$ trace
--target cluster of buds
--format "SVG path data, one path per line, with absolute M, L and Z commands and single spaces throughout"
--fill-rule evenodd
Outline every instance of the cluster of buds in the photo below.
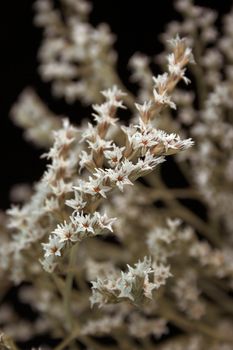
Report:
M 135 268 L 128 265 L 128 272 L 121 272 L 121 276 L 110 276 L 106 279 L 97 279 L 97 281 L 92 281 L 92 295 L 90 299 L 92 307 L 95 304 L 99 304 L 100 307 L 107 303 L 116 303 L 122 300 L 129 300 L 134 304 L 139 305 L 144 302 L 147 298 L 151 299 L 153 290 L 157 289 L 161 286 L 165 284 L 167 278 L 171 276 L 168 266 L 153 264 L 151 259 L 144 256 L 144 260 L 135 264 Z
M 158 76 L 153 78 L 154 82 L 154 87 L 153 91 L 154 99 L 147 101 L 143 104 L 137 104 L 136 106 L 139 112 L 141 118 L 144 123 L 147 124 L 165 108 L 168 106 L 176 110 L 176 105 L 171 99 L 171 94 L 177 84 L 180 80 L 184 80 L 186 84 L 189 83 L 189 79 L 185 75 L 185 66 L 189 63 L 194 63 L 192 52 L 190 48 L 186 46 L 186 42 L 177 35 L 175 39 L 169 41 L 173 49 L 172 53 L 168 55 L 168 72 Z
M 65 97 L 67 102 L 71 103 L 79 99 L 88 104 L 98 101 L 100 90 L 116 83 L 115 63 L 117 55 L 112 47 L 116 37 L 111 33 L 107 24 L 103 23 L 94 28 L 88 21 L 88 16 L 91 9 L 90 3 L 84 0 L 73 1 L 65 0 L 61 0 L 61 6 L 66 10 L 62 14 L 57 7 L 55 1 L 49 0 L 37 0 L 35 4 L 36 15 L 35 20 L 35 24 L 44 29 L 44 40 L 39 52 L 40 64 L 40 73 L 43 80 L 52 82 L 53 93 L 57 96 Z
M 114 117 L 118 108 L 125 108 L 122 98 L 126 95 L 114 85 L 113 88 L 102 92 L 107 101 L 99 105 L 94 105 L 94 118 L 97 125 L 88 124 L 87 128 L 83 133 L 80 141 L 84 148 L 80 155 L 79 168 L 81 173 L 84 168 L 92 175 L 90 176 L 76 179 L 76 184 L 73 189 L 75 195 L 73 199 L 67 199 L 66 204 L 74 209 L 74 213 L 68 217 L 68 221 L 58 227 L 58 232 L 65 230 L 69 237 L 69 241 L 75 242 L 80 238 L 74 222 L 78 217 L 81 224 L 83 219 L 83 213 L 94 213 L 94 215 L 99 215 L 96 211 L 102 200 L 107 198 L 108 195 L 116 188 L 123 192 L 125 185 L 132 185 L 139 177 L 144 176 L 154 170 L 154 168 L 164 161 L 164 156 L 179 152 L 192 146 L 193 142 L 191 139 L 183 140 L 175 134 L 168 134 L 160 130 L 154 128 L 139 118 L 139 125 L 132 125 L 129 127 L 121 127 L 124 133 L 127 137 L 125 145 L 118 145 L 107 138 L 112 128 L 117 126 L 117 118 Z M 61 256 L 61 251 L 64 247 L 64 240 L 54 239 L 54 231 L 49 239 L 49 243 L 44 243 L 45 255 L 45 259 L 42 265 L 48 270 L 53 270 L 54 264 L 51 265 L 51 256 Z M 48 154 L 52 159 L 59 152 L 53 147 Z M 90 221 L 89 227 L 92 226 Z
M 45 270 L 49 272 L 52 272 L 56 266 L 56 257 L 61 256 L 61 252 L 63 248 L 67 245 L 75 244 L 75 243 L 84 239 L 84 238 L 91 237 L 102 234 L 107 230 L 112 231 L 112 225 L 115 219 L 108 219 L 106 215 L 100 215 L 100 213 L 96 212 L 92 215 L 75 212 L 70 218 L 71 220 L 68 224 L 65 220 L 63 224 L 58 224 L 57 228 L 53 231 L 49 238 L 49 243 L 43 243 L 43 248 L 45 252 L 44 256 L 44 260 L 41 262 Z

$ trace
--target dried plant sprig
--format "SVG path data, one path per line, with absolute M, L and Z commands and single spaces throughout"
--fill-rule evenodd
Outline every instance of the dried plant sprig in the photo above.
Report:
M 85 122 L 78 128 L 52 114 L 32 92 L 26 93 L 13 110 L 17 123 L 26 129 L 26 137 L 41 147 L 50 148 L 44 156 L 50 161 L 43 178 L 35 185 L 28 201 L 26 188 L 22 189 L 22 206 L 12 206 L 7 215 L 0 215 L 2 242 L 0 249 L 1 296 L 8 291 L 13 283 L 18 284 L 19 300 L 37 312 L 38 318 L 30 323 L 21 319 L 11 305 L 0 305 L 0 322 L 3 332 L 22 342 L 48 333 L 62 340 L 55 350 L 85 348 L 100 349 L 100 342 L 106 334 L 113 342 L 106 346 L 111 349 L 165 349 L 230 349 L 233 341 L 231 334 L 233 305 L 230 295 L 233 283 L 232 242 L 231 232 L 232 222 L 232 122 L 232 12 L 225 19 L 221 35 L 215 24 L 217 16 L 214 11 L 198 6 L 191 0 L 177 0 L 174 5 L 184 18 L 182 22 L 172 22 L 162 37 L 166 50 L 157 60 L 167 72 L 153 78 L 153 59 L 138 53 L 130 61 L 134 81 L 139 84 L 138 99 L 125 89 L 115 70 L 116 56 L 112 46 L 114 38 L 106 26 L 95 28 L 87 22 L 91 6 L 86 0 L 61 0 L 55 3 L 49 0 L 38 0 L 36 22 L 44 28 L 44 38 L 39 57 L 41 76 L 51 82 L 55 95 L 64 97 L 69 103 L 77 99 L 88 104 L 93 103 L 93 122 Z M 173 188 L 173 183 L 167 183 L 166 166 L 160 165 L 171 154 L 178 168 L 187 181 L 187 187 Z M 186 75 L 187 64 L 193 63 L 191 46 L 197 63 L 189 65 L 195 82 L 193 91 L 184 88 L 190 81 Z M 134 115 L 128 126 L 122 126 L 120 111 L 127 106 Z M 173 325 L 182 331 L 178 336 L 168 332 Z M 197 214 L 195 208 L 196 201 L 201 205 Z M 179 81 L 184 82 L 183 87 L 176 88 Z M 185 199 L 195 200 L 186 204 Z M 144 175 L 142 182 L 136 180 Z M 189 148 L 190 152 L 180 152 Z
M 121 276 L 109 276 L 105 280 L 97 279 L 97 281 L 92 283 L 92 296 L 90 299 L 92 306 L 98 303 L 100 307 L 107 303 L 117 303 L 121 300 L 129 300 L 139 306 L 144 300 L 146 298 L 152 299 L 152 294 L 153 290 L 158 289 L 162 285 L 164 285 L 167 278 L 171 276 L 168 266 L 156 265 L 149 257 L 144 257 L 144 260 L 135 264 L 135 268 L 128 265 L 128 272 L 121 272 Z
M 89 176 L 88 180 L 79 179 L 74 187 L 75 192 L 78 199 L 77 210 L 82 210 L 87 213 L 95 211 L 99 205 L 101 198 L 107 198 L 108 193 L 117 187 L 123 192 L 125 185 L 132 185 L 132 182 L 152 171 L 157 165 L 165 160 L 161 155 L 169 155 L 190 147 L 194 142 L 190 139 L 181 141 L 178 135 L 172 134 L 168 134 L 149 125 L 149 118 L 145 124 L 140 115 L 139 125 L 132 125 L 128 128 L 122 128 L 127 135 L 126 145 L 120 149 L 111 141 L 105 140 L 109 129 L 112 125 L 116 126 L 117 120 L 115 116 L 117 108 L 125 108 L 122 99 L 126 94 L 115 86 L 113 88 L 102 92 L 107 101 L 100 105 L 94 105 L 94 109 L 98 114 L 94 113 L 96 125 L 88 124 L 88 128 L 82 137 L 82 142 L 88 143 L 89 153 L 83 151 L 81 155 L 81 169 L 86 166 L 88 170 L 92 172 L 92 176 Z M 174 43 L 174 56 L 182 68 L 187 63 L 191 56 L 190 49 L 186 50 L 184 41 L 177 37 Z M 120 157 L 115 157 L 114 167 L 108 168 L 104 168 L 104 161 L 106 152 L 112 152 L 118 150 L 118 155 L 122 148 L 124 150 Z M 59 243 L 56 245 L 53 236 L 49 238 L 55 250 L 54 258 L 61 255 L 60 251 L 66 245 Z M 181 73 L 171 73 L 171 79 L 175 85 L 181 78 Z M 43 266 L 47 267 L 46 258 L 49 258 L 49 271 L 51 266 L 51 259 L 52 254 L 46 254 Z M 70 216 L 69 220 L 74 223 L 73 216 Z M 78 203 L 86 203 L 82 208 Z M 47 249 L 51 249 L 50 242 Z M 153 105 L 152 101 L 149 105 Z
M 186 45 L 184 37 L 182 40 L 177 34 L 175 39 L 170 40 L 170 45 L 172 46 L 173 52 L 167 56 L 168 62 L 168 72 L 153 78 L 154 82 L 154 88 L 153 90 L 154 100 L 150 100 L 146 102 L 142 105 L 137 104 L 136 106 L 140 114 L 142 121 L 146 124 L 150 121 L 154 119 L 164 108 L 168 106 L 174 109 L 177 107 L 173 101 L 172 103 L 171 96 L 172 92 L 179 81 L 183 79 L 186 84 L 189 83 L 189 79 L 185 75 L 185 66 L 189 63 L 194 63 L 194 61 L 191 48 Z

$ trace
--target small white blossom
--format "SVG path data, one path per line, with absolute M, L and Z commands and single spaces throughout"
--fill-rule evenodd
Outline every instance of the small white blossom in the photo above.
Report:
M 66 205 L 72 208 L 77 211 L 78 210 L 83 209 L 87 203 L 84 201 L 82 196 L 78 191 L 74 191 L 75 198 L 67 200 L 65 201 Z M 73 188 L 74 190 L 74 187 Z
M 133 276 L 131 276 L 127 273 L 121 272 L 121 277 L 117 285 L 118 288 L 120 293 L 118 296 L 118 298 L 127 298 L 133 301 L 134 301 L 133 295 L 131 294 L 132 292 L 133 284 L 134 280 Z
M 74 242 L 78 241 L 77 231 L 72 223 L 73 222 L 67 223 L 65 220 L 63 224 L 58 224 L 56 229 L 53 231 L 52 232 L 59 240 L 59 242 L 66 242 L 71 241 L 69 242 Z
M 106 173 L 112 183 L 113 182 L 120 190 L 120 191 L 124 191 L 123 190 L 124 185 L 133 185 L 133 184 L 129 179 L 131 172 L 135 170 L 135 165 L 126 159 L 124 162 L 122 162 L 121 166 L 114 169 L 107 169 Z
M 97 152 L 100 150 L 105 150 L 111 148 L 112 144 L 112 141 L 107 141 L 98 136 L 97 134 L 96 137 L 94 141 L 87 140 L 87 142 L 89 146 L 89 148 Z
M 139 131 L 132 136 L 131 140 L 131 144 L 134 150 L 135 149 L 141 149 L 142 154 L 145 154 L 150 147 L 155 146 L 158 142 L 155 138 L 155 137 L 154 133 L 149 133 L 151 132 L 145 133 L 143 133 Z
M 88 170 L 90 168 L 94 168 L 95 166 L 94 162 L 93 161 L 93 157 L 91 153 L 88 154 L 87 152 L 83 150 L 80 155 L 79 158 L 80 159 L 79 162 L 80 172 L 85 166 Z
M 61 179 L 57 181 L 56 182 L 56 183 L 52 185 L 52 183 L 50 186 L 53 192 L 56 196 L 61 196 L 70 192 L 72 192 L 72 187 L 73 189 L 72 183 L 69 182 L 67 183 L 63 181 L 65 180 Z
M 111 125 L 115 125 L 118 120 L 118 119 L 113 117 L 112 114 L 112 105 L 109 101 L 100 105 L 96 105 L 98 104 L 92 106 L 93 108 L 97 113 L 93 113 L 94 119 L 98 124 L 102 123 L 106 123 Z
M 113 148 L 110 150 L 105 150 L 104 153 L 105 158 L 107 159 L 110 166 L 112 167 L 116 167 L 122 158 L 123 156 L 123 152 L 125 148 L 126 147 L 118 147 L 114 144 L 113 143 Z
M 107 186 L 104 185 L 104 177 L 100 177 L 98 176 L 97 178 L 91 177 L 89 177 L 89 181 L 79 181 L 78 186 L 74 186 L 73 189 L 78 191 L 82 193 L 89 194 L 93 196 L 97 195 L 101 195 L 102 197 L 106 198 L 106 193 L 110 191 L 111 189 L 111 187 Z
M 52 273 L 54 270 L 57 264 L 54 260 L 54 256 L 50 256 L 52 255 L 46 257 L 42 260 L 40 260 L 41 266 L 42 264 L 43 269 L 49 273 Z
M 91 140 L 95 139 L 96 135 L 97 135 L 97 131 L 95 127 L 89 122 L 88 123 L 86 127 L 86 124 L 82 131 L 82 135 L 80 140 L 80 144 L 81 143 L 87 140 Z
M 158 77 L 153 76 L 152 78 L 154 83 L 155 88 L 159 89 L 160 90 L 165 90 L 168 82 L 168 73 L 165 73 L 161 75 L 156 76 Z
M 185 69 L 181 67 L 180 63 L 179 62 L 175 62 L 175 56 L 173 52 L 172 54 L 168 55 L 168 67 L 169 71 L 171 74 L 176 76 L 180 78 L 181 79 L 183 79 L 186 84 L 190 83 L 190 81 L 185 75 Z
M 115 85 L 110 89 L 108 89 L 101 92 L 110 103 L 114 106 L 118 108 L 125 108 L 125 106 L 123 104 L 122 98 L 127 95 L 127 94 L 123 92 Z
M 146 101 L 142 104 L 135 103 L 135 105 L 137 109 L 139 112 L 140 116 L 144 119 L 149 119 L 149 117 L 152 107 L 152 102 L 153 101 L 150 100 Z
M 123 193 L 123 187 L 126 185 L 133 185 L 133 183 L 129 180 L 128 175 L 121 171 L 121 170 L 117 170 L 119 171 L 112 173 L 110 177 L 111 179 L 111 181 L 115 182 L 115 184 Z
M 113 228 L 112 227 L 113 223 L 118 219 L 114 218 L 107 218 L 109 217 L 105 214 L 101 216 L 98 212 L 95 212 L 94 214 L 96 218 L 96 222 L 97 224 L 100 228 L 102 230 L 106 229 L 112 232 L 113 232 Z
M 94 227 L 96 223 L 96 217 L 91 215 L 92 214 L 85 214 L 77 212 L 73 214 L 73 215 L 71 218 L 73 224 L 77 227 L 77 231 L 85 233 L 87 232 L 88 233 L 94 234 L 95 232 Z
M 149 152 L 148 150 L 143 159 L 139 159 L 136 165 L 137 165 L 138 171 L 140 175 L 139 176 L 145 175 L 145 174 L 153 169 L 158 165 L 164 162 L 165 160 L 166 159 L 162 156 L 158 157 L 159 156 L 155 156 Z
M 44 251 L 45 249 L 45 255 L 44 253 L 45 258 L 49 257 L 50 256 L 61 256 L 61 251 L 64 246 L 64 244 L 65 243 L 61 242 L 59 238 L 55 236 L 50 236 L 49 238 L 49 242 L 47 243 L 42 243 L 43 249 Z
M 176 109 L 176 106 L 174 102 L 172 100 L 171 102 L 171 97 L 164 91 L 161 93 L 159 93 L 154 87 L 153 92 L 155 103 L 158 103 L 160 105 L 167 105 L 171 107 L 172 109 Z
M 106 193 L 110 191 L 111 189 L 111 187 L 107 186 L 104 185 L 102 179 L 96 178 L 98 179 L 89 178 L 89 182 L 87 185 L 86 189 L 86 193 L 88 193 L 92 195 L 100 195 L 105 198 L 106 198 Z

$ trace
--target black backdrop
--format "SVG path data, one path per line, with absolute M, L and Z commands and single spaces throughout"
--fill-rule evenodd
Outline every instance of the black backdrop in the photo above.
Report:
M 9 204 L 8 192 L 12 184 L 28 181 L 32 182 L 39 179 L 45 166 L 44 160 L 39 159 L 42 150 L 37 150 L 31 145 L 22 139 L 22 131 L 14 126 L 9 118 L 9 110 L 19 94 L 26 86 L 34 86 L 39 94 L 49 105 L 51 109 L 60 114 L 70 115 L 73 121 L 79 121 L 82 116 L 88 113 L 77 103 L 72 106 L 66 106 L 62 100 L 54 100 L 50 94 L 49 84 L 42 83 L 37 73 L 37 53 L 41 38 L 41 30 L 33 26 L 33 0 L 18 0 L 12 1 L 2 0 L 0 14 L 0 45 L 1 51 L 0 58 L 1 62 L 0 67 L 1 71 L 0 78 L 0 208 L 7 208 Z M 102 21 L 109 23 L 113 32 L 117 34 L 118 39 L 115 45 L 116 49 L 119 53 L 119 70 L 122 75 L 127 77 L 128 72 L 126 67 L 129 57 L 136 51 L 141 51 L 149 54 L 153 54 L 160 51 L 162 47 L 157 40 L 158 34 L 162 32 L 166 23 L 177 17 L 173 9 L 173 0 L 145 0 L 141 1 L 123 0 L 95 0 L 91 18 L 92 23 L 96 24 Z M 228 11 L 233 0 L 200 0 L 198 4 L 215 8 L 220 14 Z

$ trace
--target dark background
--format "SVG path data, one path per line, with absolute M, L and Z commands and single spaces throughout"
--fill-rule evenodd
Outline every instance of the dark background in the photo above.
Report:
M 0 43 L 1 53 L 0 58 L 1 62 L 0 67 L 1 71 L 0 78 L 0 208 L 7 208 L 9 204 L 9 190 L 13 183 L 30 182 L 38 180 L 43 172 L 46 163 L 39 157 L 43 150 L 37 150 L 31 145 L 22 139 L 22 130 L 14 126 L 9 117 L 9 110 L 22 90 L 27 86 L 34 86 L 39 94 L 54 112 L 61 114 L 71 115 L 73 120 L 79 121 L 81 115 L 85 115 L 85 110 L 77 103 L 72 106 L 66 106 L 62 100 L 53 99 L 50 93 L 49 84 L 42 83 L 37 73 L 37 53 L 42 37 L 42 31 L 33 26 L 33 0 L 17 0 L 13 1 L 5 0 L 1 5 L 0 18 Z M 91 23 L 96 24 L 103 21 L 109 23 L 112 30 L 118 37 L 115 47 L 119 54 L 119 72 L 128 75 L 126 66 L 129 58 L 136 51 L 144 52 L 150 55 L 162 51 L 162 46 L 158 40 L 158 34 L 162 32 L 166 23 L 173 19 L 177 19 L 178 15 L 173 11 L 173 0 L 146 0 L 140 1 L 124 0 L 93 0 L 94 8 L 91 15 Z M 195 3 L 214 8 L 221 14 L 227 12 L 232 4 L 232 0 L 202 0 Z

